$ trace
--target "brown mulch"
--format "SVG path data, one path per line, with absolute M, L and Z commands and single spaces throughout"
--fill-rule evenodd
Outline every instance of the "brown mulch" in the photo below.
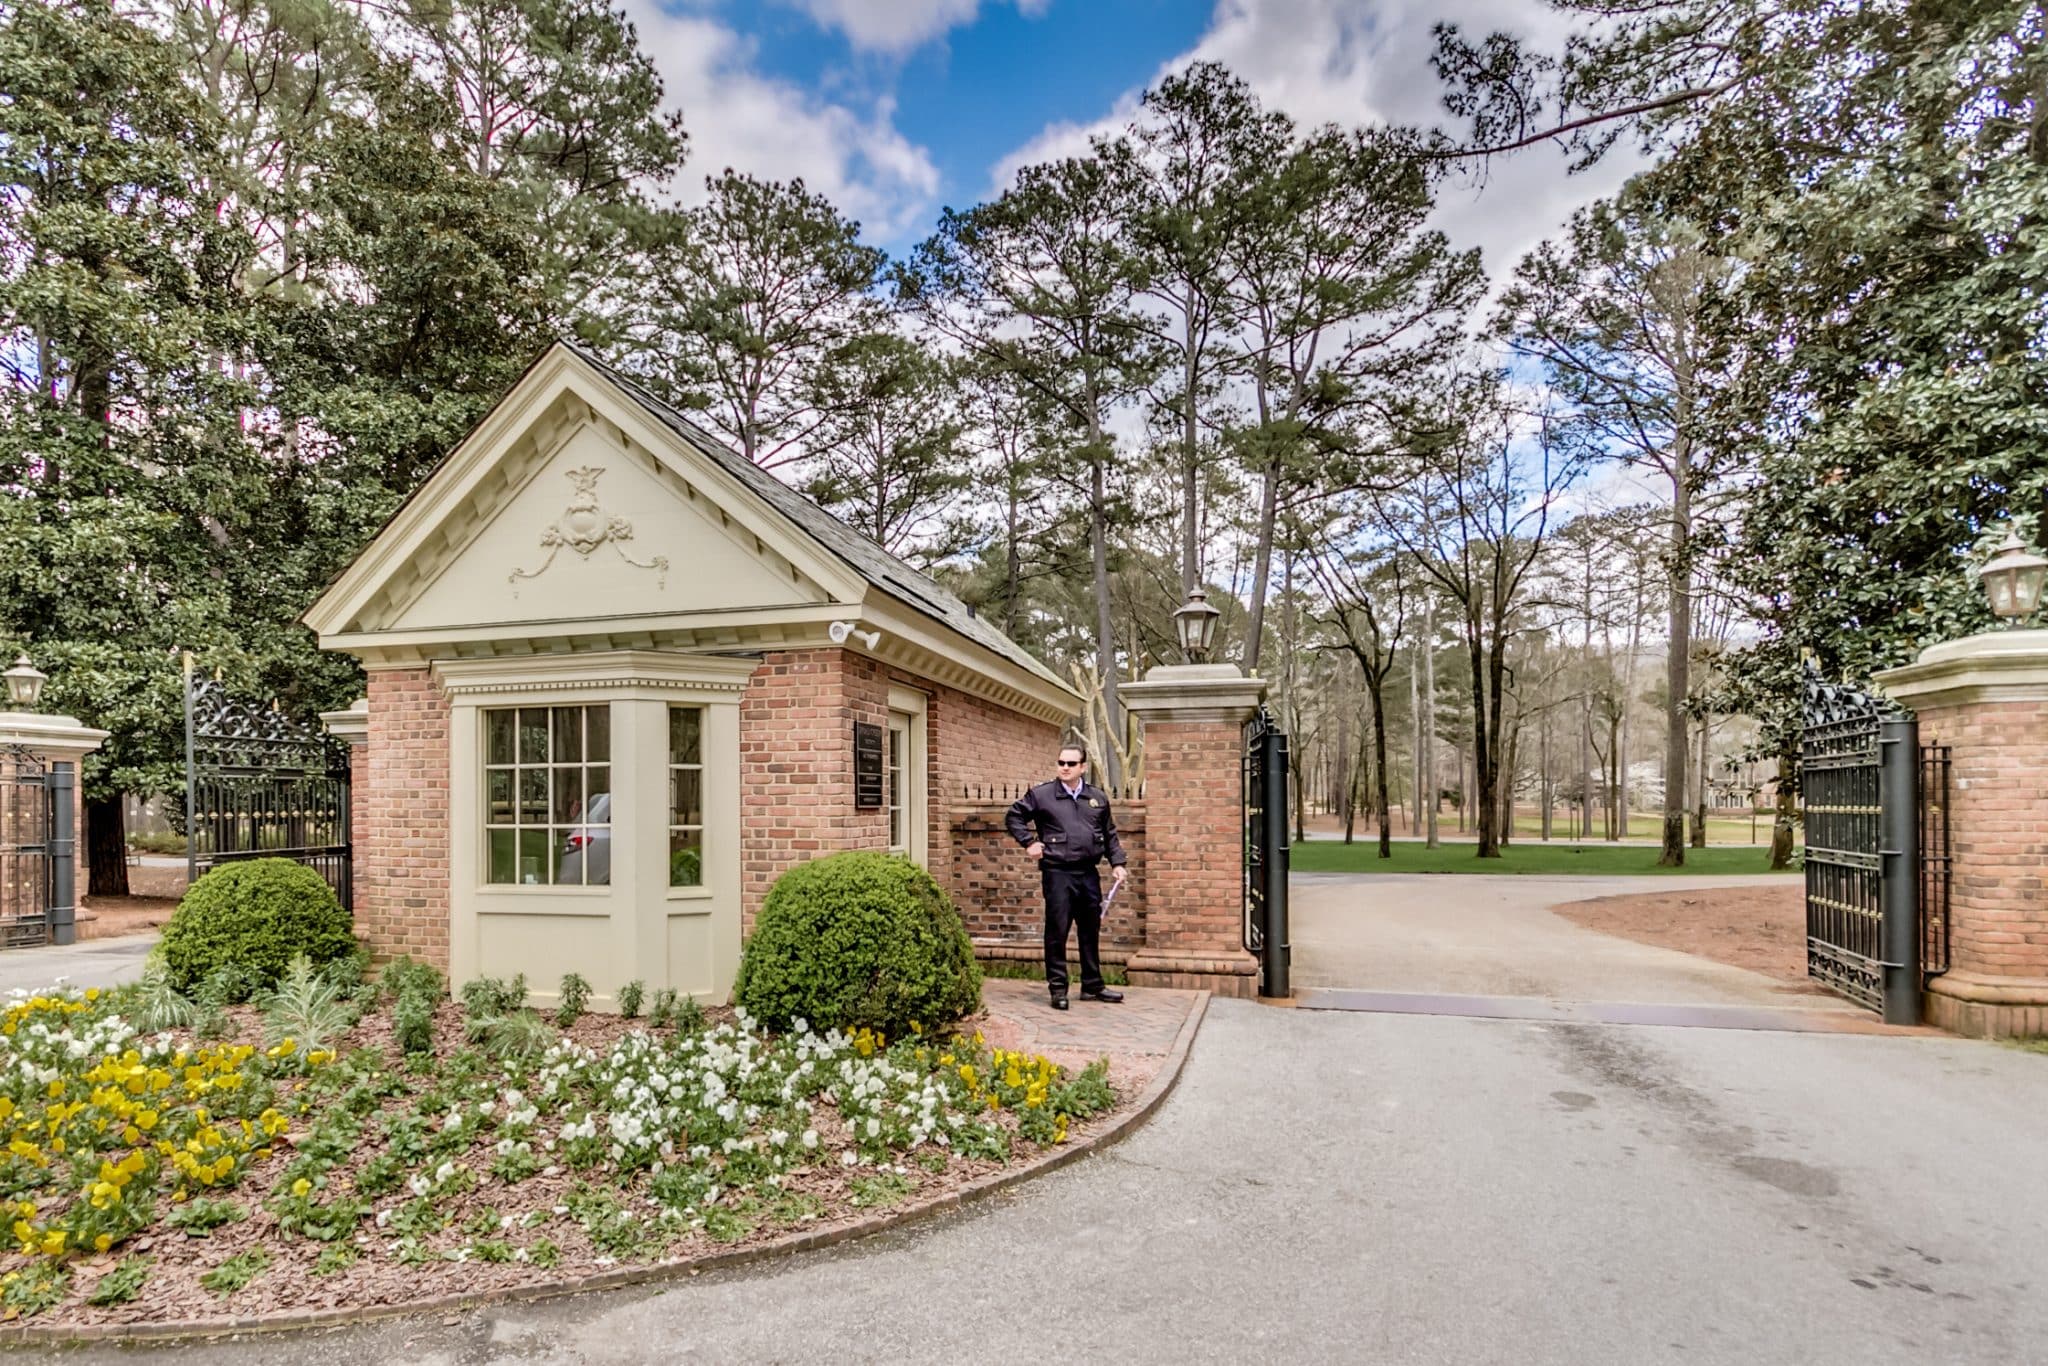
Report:
M 602 1253 L 573 1216 L 553 1213 L 579 1183 L 610 1190 L 636 1215 L 653 1213 L 644 1173 L 623 1189 L 601 1169 L 537 1174 L 510 1186 L 488 1174 L 495 1136 L 485 1132 L 460 1159 L 478 1178 L 473 1189 L 434 1202 L 451 1217 L 446 1229 L 421 1241 L 434 1250 L 451 1252 L 475 1239 L 464 1227 L 488 1210 L 513 1219 L 512 1227 L 492 1236 L 520 1247 L 546 1237 L 561 1251 L 558 1265 L 434 1260 L 403 1265 L 386 1248 L 398 1234 L 365 1217 L 354 1240 L 361 1254 L 355 1263 L 325 1275 L 314 1275 L 315 1264 L 329 1244 L 284 1234 L 264 1204 L 317 1116 L 295 1119 L 273 1157 L 253 1164 L 235 1187 L 213 1193 L 243 1208 L 249 1217 L 196 1238 L 162 1224 L 103 1255 L 78 1261 L 68 1302 L 28 1321 L 37 1326 L 142 1325 L 412 1304 L 445 1296 L 558 1285 L 619 1266 L 686 1263 L 707 1254 L 754 1247 L 795 1232 L 831 1231 L 932 1202 L 995 1172 L 1032 1161 L 1049 1151 L 1017 1136 L 1009 1162 L 949 1156 L 945 1170 L 934 1174 L 904 1155 L 908 1193 L 887 1208 L 854 1205 L 853 1179 L 876 1176 L 878 1169 L 823 1160 L 784 1175 L 781 1189 L 817 1198 L 819 1212 L 786 1222 L 765 1211 L 751 1230 L 722 1242 L 699 1230 L 676 1235 L 658 1248 L 617 1260 Z M 1068 1142 L 1075 1145 L 1116 1124 L 1136 1103 L 1160 1061 L 1115 1059 L 1110 1072 L 1118 1103 L 1070 1126 Z M 81 1294 L 128 1255 L 147 1255 L 150 1272 L 137 1300 L 108 1308 L 83 1304 Z M 256 1247 L 272 1259 L 245 1287 L 224 1298 L 204 1289 L 198 1278 L 225 1260 Z M 326 1199 L 353 1191 L 353 1174 L 383 1149 L 374 1113 L 364 1117 L 359 1147 L 327 1176 Z M 562 1033 L 598 1051 L 647 1022 L 592 1014 Z M 342 1038 L 340 1049 L 376 1048 L 395 1058 L 389 1012 L 378 1008 Z M 444 1062 L 462 1047 L 463 1011 L 450 1000 L 436 1014 L 437 1053 Z M 821 1098 L 812 1120 L 827 1158 L 846 1136 L 833 1105 Z M 261 1045 L 262 1019 L 252 1007 L 229 1011 L 234 1040 Z M 393 1209 L 412 1198 L 403 1187 L 371 1200 L 372 1210 Z M 0 1256 L 0 1271 L 21 1269 L 29 1259 L 13 1252 Z M 384 1109 L 403 1113 L 415 1095 L 387 1098 Z M 1077 1055 L 1054 1058 L 1075 1071 L 1093 1059 Z M 730 1008 L 706 1010 L 712 1024 L 731 1018 Z M 961 1032 L 971 1035 L 987 1016 L 962 1021 Z M 529 1229 L 523 1219 L 543 1211 L 548 1217 Z M 561 1163 L 560 1154 L 543 1154 L 536 1138 L 536 1157 Z M 540 1125 L 541 1134 L 558 1129 L 560 1120 Z
M 1807 976 L 1806 941 L 1802 887 L 1795 879 L 1776 884 L 1673 892 L 1647 892 L 1575 902 L 1553 907 L 1554 913 L 1592 930 L 1695 955 L 1771 977 L 1804 991 L 1818 991 Z
M 141 896 L 88 896 L 82 900 L 76 917 L 77 937 L 82 940 L 107 939 L 155 932 L 168 922 L 178 903 L 177 898 Z

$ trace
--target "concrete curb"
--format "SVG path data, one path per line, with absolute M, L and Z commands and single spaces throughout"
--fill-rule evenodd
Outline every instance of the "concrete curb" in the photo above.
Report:
M 0 1327 L 0 1349 L 90 1343 L 157 1343 L 340 1327 L 506 1304 L 532 1302 L 661 1282 L 793 1256 L 922 1221 L 1078 1161 L 1123 1140 L 1149 1120 L 1176 1085 L 1209 1002 L 1210 992 L 1199 992 L 1157 1074 L 1136 1103 L 1107 1128 L 1081 1142 L 1056 1148 L 1021 1166 L 995 1172 L 920 1205 L 899 1209 L 828 1229 L 786 1235 L 754 1246 L 684 1259 L 598 1272 L 569 1280 L 445 1295 L 406 1303 L 290 1312 L 269 1316 L 127 1324 L 53 1325 L 20 1324 Z

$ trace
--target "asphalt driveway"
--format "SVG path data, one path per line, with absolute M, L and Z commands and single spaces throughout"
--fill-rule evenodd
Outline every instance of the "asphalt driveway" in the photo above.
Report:
M 1550 912 L 1553 905 L 1597 897 L 1783 882 L 1770 877 L 1590 877 L 1311 874 L 1294 876 L 1290 887 L 1294 987 L 1549 998 L 1558 1000 L 1845 1009 L 1758 974 L 1698 957 L 1599 933 Z
M 2048 1336 L 2048 1165 L 2039 1162 L 2041 1116 L 2048 1113 L 2048 1058 L 1960 1040 L 1570 1025 L 1292 1010 L 1227 1001 L 1214 1003 L 1179 1089 L 1153 1122 L 1119 1148 L 962 1213 L 841 1249 L 642 1291 L 360 1328 L 320 1338 L 257 1339 L 143 1356 L 196 1363 L 772 1362 L 1307 1361 L 1421 1363 L 1787 1363 L 2008 1363 L 2035 1360 Z M 69 1362 L 132 1362 L 142 1357 L 105 1348 L 65 1355 Z

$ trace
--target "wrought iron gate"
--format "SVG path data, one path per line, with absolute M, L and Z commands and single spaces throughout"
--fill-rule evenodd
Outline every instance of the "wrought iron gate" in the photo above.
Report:
M 261 857 L 291 858 L 322 873 L 345 909 L 353 910 L 349 756 L 346 746 L 317 727 L 288 718 L 275 707 L 253 707 L 230 696 L 219 681 L 197 678 L 187 669 L 185 696 L 187 739 L 186 824 L 189 880 L 194 881 L 218 864 Z
M 1949 845 L 1946 746 L 1920 746 L 1915 718 L 1887 700 L 1851 686 L 1826 683 L 1811 675 L 1807 679 L 1800 781 L 1805 813 L 1805 895 L 1808 975 L 1896 1024 L 1918 1024 L 1925 976 L 1947 970 Z
M 1244 850 L 1243 947 L 1260 958 L 1260 995 L 1270 997 L 1289 996 L 1288 873 L 1290 850 L 1287 821 L 1288 761 L 1287 735 L 1262 706 L 1247 726 L 1241 772 L 1244 816 Z
M 47 944 L 69 945 L 75 942 L 76 793 L 77 767 L 73 760 L 50 761 L 24 746 L 0 746 L 0 948 L 32 947 Z

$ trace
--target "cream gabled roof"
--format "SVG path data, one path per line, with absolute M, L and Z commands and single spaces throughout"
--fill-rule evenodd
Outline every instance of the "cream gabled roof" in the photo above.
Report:
M 791 648 L 826 643 L 829 622 L 855 617 L 885 633 L 877 657 L 1044 717 L 1057 720 L 1079 711 L 1081 699 L 1053 673 L 935 581 L 878 547 L 584 350 L 559 341 L 543 353 L 304 616 L 326 647 L 357 653 L 368 662 L 397 662 L 453 655 L 618 647 L 708 649 Z

